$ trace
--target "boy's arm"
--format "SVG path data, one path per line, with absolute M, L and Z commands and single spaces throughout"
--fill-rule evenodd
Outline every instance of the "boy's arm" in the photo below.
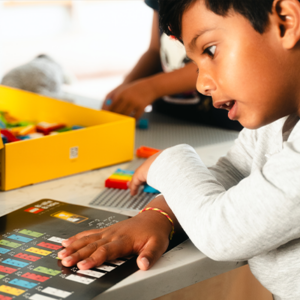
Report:
M 106 228 L 90 230 L 82 232 L 64 241 L 63 244 L 66 248 L 57 254 L 62 260 L 63 265 L 69 267 L 78 263 L 79 269 L 88 269 L 100 265 L 106 261 L 134 254 L 138 254 L 137 263 L 140 269 L 145 270 L 149 269 L 161 256 L 166 250 L 168 246 L 170 234 L 172 230 L 172 226 L 167 217 L 156 211 L 149 210 L 127 220 L 115 224 Z M 173 213 L 165 202 L 164 198 L 160 195 L 151 201 L 146 207 L 158 208 L 167 213 L 174 222 L 175 232 L 178 234 L 182 231 Z
M 218 182 L 222 184 L 226 190 L 238 184 L 239 182 L 250 174 L 255 149 L 255 145 L 257 140 L 257 131 L 244 128 L 240 133 L 234 144 L 225 156 L 221 157 L 215 165 L 208 168 Z
M 182 227 L 195 245 L 205 254 L 215 260 L 245 260 L 260 254 L 275 249 L 289 241 L 300 237 L 300 227 L 298 226 L 300 217 L 300 186 L 299 182 L 300 174 L 300 138 L 293 144 L 287 143 L 281 152 L 271 157 L 261 170 L 257 170 L 227 191 L 205 166 L 197 154 L 190 146 L 181 145 L 167 149 L 158 156 L 149 169 L 147 180 L 150 185 L 161 191 Z

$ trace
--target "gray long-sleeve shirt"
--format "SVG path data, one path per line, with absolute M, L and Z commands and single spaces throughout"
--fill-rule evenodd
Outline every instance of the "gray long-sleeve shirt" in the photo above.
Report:
M 297 116 L 289 116 L 256 130 L 244 129 L 227 155 L 219 160 L 215 166 L 207 168 L 191 146 L 185 145 L 179 145 L 163 151 L 156 159 L 149 169 L 147 180 L 150 185 L 161 191 L 170 207 L 177 217 L 179 222 L 197 248 L 212 259 L 222 261 L 247 260 L 253 273 L 264 286 L 273 293 L 276 300 L 300 300 L 300 123 Z

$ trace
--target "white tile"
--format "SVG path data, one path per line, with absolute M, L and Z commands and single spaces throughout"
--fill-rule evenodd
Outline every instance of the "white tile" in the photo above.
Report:
M 89 284 L 96 280 L 94 279 L 87 278 L 85 277 L 79 276 L 72 274 L 65 278 L 68 280 L 74 281 L 80 283 L 88 285 Z
M 42 292 L 48 294 L 53 295 L 59 297 L 65 298 L 71 295 L 73 293 L 62 290 L 50 287 L 46 287 L 46 288 L 42 290 Z

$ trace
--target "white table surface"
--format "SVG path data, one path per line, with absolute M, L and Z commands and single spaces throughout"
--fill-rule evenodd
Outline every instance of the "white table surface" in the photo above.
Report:
M 127 300 L 132 299 L 147 300 L 154 299 L 161 296 L 228 271 L 243 265 L 245 263 L 227 262 L 215 262 L 208 258 L 203 254 L 188 240 L 164 254 L 151 270 L 145 271 L 138 271 L 125 279 L 95 298 L 95 299 L 108 300 L 118 299 Z M 109 167 L 78 174 L 5 192 L 0 192 L 0 215 L 4 215 L 31 203 L 44 198 L 52 199 L 75 204 L 88 206 L 91 201 L 104 189 L 104 181 L 108 177 L 115 171 L 116 166 Z M 228 142 L 197 148 L 196 150 L 204 162 L 208 166 L 214 164 L 220 156 L 225 154 L 233 142 Z M 133 216 L 137 211 L 103 207 L 99 208 Z M 126 163 L 117 166 L 121 168 L 126 168 L 130 163 Z

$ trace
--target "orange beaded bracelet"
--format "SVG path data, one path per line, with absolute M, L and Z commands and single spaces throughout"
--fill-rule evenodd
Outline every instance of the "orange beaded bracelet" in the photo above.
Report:
M 143 209 L 138 213 L 141 213 L 145 211 L 152 210 L 160 212 L 162 214 L 167 217 L 167 218 L 170 222 L 172 226 L 172 228 L 169 239 L 171 240 L 175 232 L 174 226 L 174 222 L 173 221 L 168 214 L 161 210 L 157 208 L 148 207 Z

